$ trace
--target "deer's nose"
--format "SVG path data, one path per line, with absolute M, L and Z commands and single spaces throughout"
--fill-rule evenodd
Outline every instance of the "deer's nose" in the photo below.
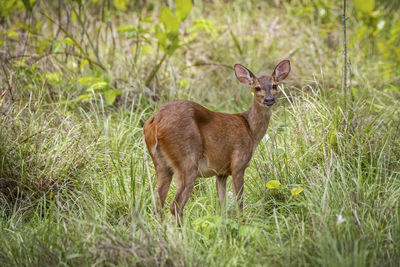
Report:
M 264 104 L 268 106 L 272 106 L 275 102 L 275 99 L 273 98 L 265 98 L 264 100 Z

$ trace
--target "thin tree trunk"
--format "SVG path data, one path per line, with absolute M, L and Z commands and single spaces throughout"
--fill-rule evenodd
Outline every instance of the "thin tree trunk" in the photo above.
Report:
M 346 0 L 343 0 L 343 14 L 342 18 L 343 26 L 344 39 L 343 43 L 344 47 L 344 65 L 343 86 L 344 102 L 344 106 L 346 110 L 347 91 L 347 49 L 346 29 Z

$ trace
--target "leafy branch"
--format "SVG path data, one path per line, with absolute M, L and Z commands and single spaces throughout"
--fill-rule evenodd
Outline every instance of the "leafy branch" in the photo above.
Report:
M 144 85 L 149 86 L 159 70 L 165 60 L 175 52 L 180 46 L 180 35 L 179 30 L 181 22 L 185 20 L 189 14 L 192 8 L 191 0 L 176 0 L 175 14 L 171 9 L 165 6 L 161 11 L 159 19 L 163 27 L 157 25 L 155 29 L 156 31 L 156 38 L 158 42 L 158 46 L 164 53 L 162 57 L 153 68 L 146 80 Z

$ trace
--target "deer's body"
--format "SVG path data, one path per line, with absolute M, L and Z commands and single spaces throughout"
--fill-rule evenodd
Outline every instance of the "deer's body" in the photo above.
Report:
M 182 157 L 191 154 L 195 148 L 199 148 L 198 152 L 197 177 L 209 177 L 219 175 L 231 175 L 233 169 L 247 166 L 256 147 L 265 133 L 267 129 L 271 113 L 270 109 L 260 108 L 263 112 L 258 114 L 258 116 L 249 122 L 249 116 L 252 111 L 252 109 L 240 114 L 229 114 L 211 111 L 194 102 L 182 100 L 168 102 L 147 121 L 144 127 L 146 142 L 152 154 L 157 157 L 157 153 L 164 157 L 172 169 L 176 169 L 183 160 Z
M 173 173 L 177 174 L 177 190 L 175 199 L 171 206 L 171 213 L 182 216 L 183 208 L 190 195 L 197 177 L 206 177 L 217 176 L 217 190 L 221 206 L 225 196 L 226 178 L 232 174 L 234 189 L 239 201 L 243 192 L 244 172 L 250 161 L 254 151 L 267 130 L 272 111 L 270 106 L 276 101 L 266 102 L 269 96 L 274 96 L 270 87 L 263 92 L 257 89 L 251 108 L 241 114 L 229 114 L 211 111 L 194 102 L 181 100 L 169 102 L 162 106 L 160 110 L 148 119 L 144 126 L 144 132 L 146 144 L 154 163 L 157 177 L 157 187 L 159 198 L 159 204 L 163 207 L 172 178 Z M 272 77 L 264 76 L 256 80 L 255 76 L 241 65 L 235 65 L 236 74 L 239 80 L 249 78 L 248 83 L 256 88 L 265 87 L 267 83 L 272 86 L 274 82 Z M 240 77 L 242 69 L 236 70 L 237 66 L 249 72 L 248 77 Z

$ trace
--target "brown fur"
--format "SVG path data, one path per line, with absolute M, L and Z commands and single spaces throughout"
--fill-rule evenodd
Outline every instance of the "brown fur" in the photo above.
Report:
M 159 198 L 159 205 L 163 208 L 173 174 L 177 174 L 177 190 L 175 199 L 171 205 L 171 212 L 181 217 L 186 203 L 191 193 L 197 177 L 206 177 L 217 176 L 217 188 L 220 204 L 224 201 L 226 189 L 226 178 L 232 174 L 234 189 L 237 199 L 242 207 L 241 197 L 243 192 L 244 173 L 257 146 L 261 139 L 265 135 L 271 115 L 271 107 L 265 105 L 265 99 L 277 96 L 278 91 L 271 89 L 273 84 L 285 78 L 290 70 L 290 63 L 282 61 L 276 68 L 272 76 L 264 76 L 257 78 L 248 70 L 240 65 L 235 65 L 236 75 L 241 82 L 249 84 L 254 88 L 253 104 L 248 111 L 238 114 L 228 114 L 211 111 L 196 103 L 184 100 L 171 101 L 162 106 L 160 110 L 148 119 L 144 125 L 144 132 L 146 144 L 154 163 L 157 177 L 157 187 Z M 281 76 L 276 76 L 275 72 L 280 72 Z M 261 86 L 262 90 L 254 89 Z M 280 67 L 282 63 L 287 65 Z

